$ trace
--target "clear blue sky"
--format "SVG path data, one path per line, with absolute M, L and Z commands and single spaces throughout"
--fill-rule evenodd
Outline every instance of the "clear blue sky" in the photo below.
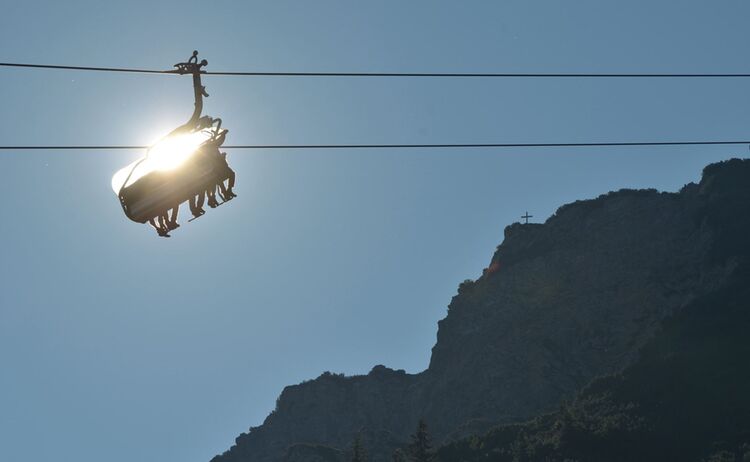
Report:
M 699 178 L 700 168 L 713 161 L 747 154 L 747 147 L 705 147 L 385 151 L 235 151 L 229 157 L 238 177 L 238 199 L 177 230 L 170 240 L 158 239 L 152 230 L 126 220 L 110 187 L 111 175 L 142 152 L 0 152 L 0 193 L 4 199 L 0 228 L 0 461 L 204 462 L 229 447 L 236 435 L 262 422 L 283 387 L 330 371 L 361 375 L 379 363 L 417 373 L 426 367 L 439 320 L 461 280 L 478 277 L 502 238 L 502 230 L 527 210 L 541 222 L 563 203 L 624 187 L 654 187 L 672 191 Z M 748 72 L 750 2 L 650 1 L 300 2 L 56 2 L 4 2 L 0 19 L 0 61 L 166 69 L 198 48 L 212 70 L 312 71 L 643 72 Z M 749 138 L 750 80 L 427 80 L 247 78 L 207 77 L 206 113 L 223 119 L 230 131 L 227 143 L 397 143 L 550 142 Z M 0 68 L 0 144 L 145 144 L 189 118 L 192 107 L 190 78 Z

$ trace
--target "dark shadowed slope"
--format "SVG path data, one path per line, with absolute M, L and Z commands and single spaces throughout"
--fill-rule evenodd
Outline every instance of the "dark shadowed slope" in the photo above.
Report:
M 700 189 L 694 191 L 699 197 L 694 212 L 696 220 L 713 231 L 713 244 L 704 264 L 708 267 L 724 264 L 735 268 L 732 275 L 724 286 L 695 300 L 682 310 L 665 320 L 658 333 L 642 350 L 638 360 L 622 372 L 598 379 L 583 390 L 573 402 L 563 405 L 557 411 L 526 423 L 499 427 L 480 437 L 472 437 L 441 448 L 439 460 L 445 462 L 509 461 L 663 461 L 667 460 L 744 462 L 750 459 L 750 298 L 750 164 L 734 162 L 707 167 Z
M 286 388 L 265 423 L 238 437 L 235 445 L 213 462 L 339 460 L 359 432 L 373 462 L 387 461 L 393 449 L 406 441 L 421 416 L 427 420 L 437 441 L 445 442 L 486 430 L 496 424 L 521 421 L 555 409 L 598 375 L 612 374 L 635 362 L 639 352 L 659 329 L 664 320 L 728 287 L 737 275 L 742 233 L 723 228 L 737 219 L 727 207 L 736 211 L 749 201 L 745 185 L 750 184 L 750 162 L 736 160 L 707 167 L 700 185 L 688 185 L 678 193 L 624 190 L 564 206 L 543 225 L 512 225 L 506 228 L 505 237 L 480 280 L 462 283 L 450 304 L 447 317 L 439 322 L 438 338 L 428 370 L 414 375 L 377 366 L 367 376 L 345 377 L 326 373 L 312 381 Z

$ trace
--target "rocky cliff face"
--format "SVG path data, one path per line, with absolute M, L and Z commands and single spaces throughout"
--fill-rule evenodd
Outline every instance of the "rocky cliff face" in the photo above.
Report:
M 597 378 L 579 392 L 574 400 L 566 401 L 555 410 L 525 422 L 497 426 L 486 433 L 446 444 L 438 452 L 436 462 L 461 462 L 578 461 L 582 462 L 677 461 L 750 461 L 750 361 L 750 238 L 750 162 L 733 161 L 707 167 L 702 183 L 689 202 L 690 213 L 701 230 L 710 230 L 711 243 L 698 271 L 722 282 L 702 296 L 697 297 L 663 321 L 654 335 L 640 350 L 634 362 L 621 371 Z
M 739 160 L 707 167 L 700 185 L 688 185 L 678 193 L 660 193 L 654 190 L 625 190 L 563 206 L 545 224 L 514 224 L 506 228 L 505 237 L 481 278 L 462 284 L 450 304 L 447 317 L 439 322 L 438 338 L 428 370 L 414 375 L 377 366 L 366 376 L 346 377 L 326 373 L 310 382 L 288 387 L 280 395 L 276 409 L 263 424 L 238 437 L 233 448 L 213 460 L 217 462 L 341 460 L 356 434 L 362 434 L 372 462 L 389 460 L 392 449 L 404 443 L 420 417 L 426 418 L 437 441 L 445 441 L 487 429 L 491 425 L 522 420 L 551 409 L 599 375 L 613 373 L 631 364 L 644 344 L 654 335 L 662 320 L 698 298 L 723 286 L 735 267 L 732 259 L 708 259 L 708 253 L 717 246 L 715 231 L 705 217 L 705 204 L 722 182 L 740 175 L 741 180 L 750 183 L 750 162 Z

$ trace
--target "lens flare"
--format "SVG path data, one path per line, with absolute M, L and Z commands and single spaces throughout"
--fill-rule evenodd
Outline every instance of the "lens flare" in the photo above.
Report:
M 145 175 L 155 171 L 170 171 L 179 167 L 196 152 L 199 147 L 213 136 L 213 131 L 207 129 L 190 133 L 167 136 L 149 148 L 144 159 L 134 162 L 115 173 L 112 179 L 112 187 L 115 193 L 119 194 L 123 186 L 130 186 Z

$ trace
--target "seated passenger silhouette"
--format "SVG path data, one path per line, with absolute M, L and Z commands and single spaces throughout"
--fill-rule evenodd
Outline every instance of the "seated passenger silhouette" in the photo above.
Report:
M 236 196 L 232 190 L 235 183 L 235 173 L 228 165 L 226 158 L 227 154 L 219 151 L 216 147 L 209 155 L 214 163 L 214 172 L 213 179 L 205 191 L 209 197 L 208 204 L 213 208 L 220 205 L 216 199 L 217 186 L 218 188 L 220 197 L 224 201 L 230 200 Z M 224 180 L 228 180 L 228 185 L 225 187 Z
M 231 200 L 233 198 L 237 196 L 232 190 L 235 184 L 235 172 L 230 168 L 226 159 L 228 153 L 224 152 L 221 152 L 219 158 L 219 176 L 221 179 L 218 184 L 221 191 L 221 195 L 225 201 Z M 225 188 L 223 178 L 227 178 L 227 185 Z

